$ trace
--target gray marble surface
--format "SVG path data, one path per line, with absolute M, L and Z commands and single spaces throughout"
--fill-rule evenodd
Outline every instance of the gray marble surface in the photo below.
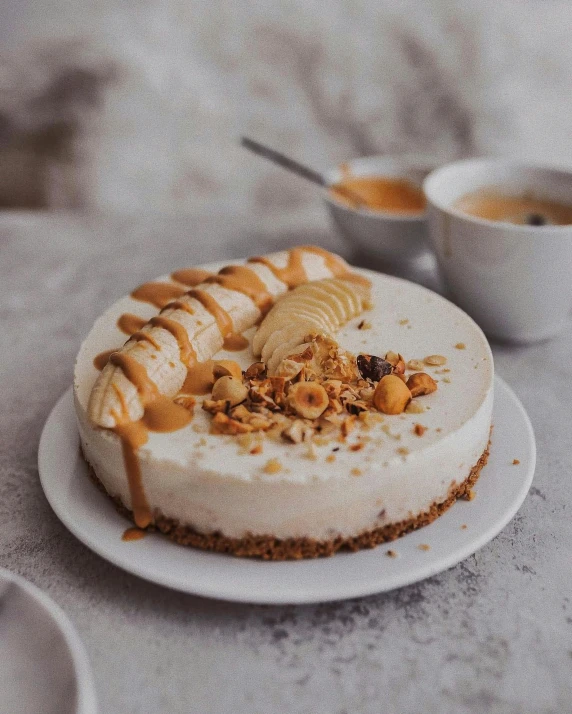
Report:
M 493 346 L 498 373 L 514 388 L 530 414 L 537 436 L 538 464 L 533 487 L 518 515 L 491 543 L 455 568 L 415 585 L 391 593 L 343 603 L 298 607 L 241 606 L 200 599 L 151 585 L 112 566 L 84 547 L 61 525 L 46 503 L 37 477 L 36 454 L 42 425 L 56 400 L 70 383 L 75 352 L 95 317 L 128 287 L 177 266 L 218 258 L 234 257 L 293 243 L 315 241 L 342 250 L 317 211 L 283 223 L 253 224 L 233 214 L 206 214 L 168 219 L 121 219 L 0 213 L 0 564 L 33 581 L 63 607 L 77 627 L 92 662 L 102 713 L 161 712 L 216 714 L 346 714 L 476 712 L 531 713 L 572 712 L 572 435 L 570 420 L 572 400 L 572 326 L 557 340 L 528 347 Z

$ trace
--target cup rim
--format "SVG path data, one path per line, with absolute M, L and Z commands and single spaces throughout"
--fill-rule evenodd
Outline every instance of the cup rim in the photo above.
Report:
M 489 157 L 473 157 L 453 161 L 436 168 L 427 175 L 423 181 L 422 188 L 428 203 L 450 215 L 474 224 L 505 231 L 518 232 L 524 232 L 527 236 L 542 235 L 546 236 L 550 231 L 563 232 L 572 230 L 572 224 L 567 224 L 536 226 L 524 224 L 518 224 L 481 218 L 468 214 L 456 209 L 435 197 L 433 183 L 444 173 L 448 170 L 466 165 L 474 164 L 484 167 L 488 165 L 492 167 L 509 167 L 516 170 L 523 169 L 528 170 L 532 169 L 567 176 L 572 182 L 572 171 L 562 167 L 555 167 L 540 163 L 520 161 L 516 159 L 508 159 Z
M 427 210 L 413 215 L 394 213 L 364 208 L 352 208 L 331 196 L 329 190 L 333 184 L 333 176 L 340 173 L 339 165 L 324 172 L 326 183 L 323 190 L 325 202 L 337 209 L 349 214 L 362 216 L 383 221 L 407 223 L 418 223 L 427 220 Z M 403 154 L 379 154 L 359 157 L 343 162 L 350 166 L 354 163 L 363 162 L 394 164 L 402 163 L 404 170 L 413 168 L 426 169 L 429 175 L 434 171 L 439 162 L 436 157 L 427 154 L 415 153 L 407 153 Z M 383 175 L 377 173 L 380 169 L 376 169 L 374 173 L 366 174 L 372 176 Z M 423 192 L 424 179 L 419 183 L 419 187 Z

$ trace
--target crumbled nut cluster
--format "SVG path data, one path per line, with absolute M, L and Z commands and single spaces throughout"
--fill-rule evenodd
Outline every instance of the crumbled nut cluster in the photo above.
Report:
M 407 364 L 401 354 L 389 352 L 383 357 L 362 354 L 357 357 L 341 349 L 333 339 L 319 334 L 311 334 L 304 339 L 308 345 L 304 351 L 283 360 L 274 376 L 268 376 L 264 362 L 253 363 L 240 377 L 224 369 L 213 386 L 211 398 L 203 400 L 202 408 L 213 415 L 210 430 L 214 434 L 243 435 L 264 431 L 268 436 L 295 443 L 324 444 L 333 439 L 343 442 L 358 424 L 366 430 L 375 422 L 384 419 L 380 414 L 422 413 L 425 408 L 412 400 L 437 390 L 437 383 L 428 374 L 418 371 L 406 377 L 406 370 L 417 369 L 424 364 L 413 359 Z

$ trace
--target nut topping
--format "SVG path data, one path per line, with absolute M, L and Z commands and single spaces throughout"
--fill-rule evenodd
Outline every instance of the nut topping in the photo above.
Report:
M 429 374 L 422 372 L 420 373 L 416 373 L 410 376 L 407 381 L 407 385 L 413 397 L 423 396 L 431 393 L 437 391 L 437 383 Z
M 424 364 L 431 366 L 441 366 L 447 363 L 447 358 L 441 355 L 430 355 L 424 358 Z
M 225 401 L 229 402 L 230 406 L 235 406 L 246 400 L 248 393 L 248 388 L 238 379 L 230 375 L 226 375 L 219 378 L 215 383 L 212 390 L 212 396 L 214 401 Z
M 361 354 L 357 356 L 357 363 L 358 369 L 363 378 L 366 379 L 377 382 L 381 380 L 383 376 L 391 374 L 393 368 L 390 362 L 377 356 Z
M 385 375 L 378 384 L 374 393 L 373 402 L 376 408 L 386 414 L 390 415 L 401 414 L 413 396 L 406 384 L 396 375 Z
M 298 415 L 308 419 L 316 419 L 325 411 L 329 403 L 328 395 L 325 389 L 319 384 L 315 382 L 299 382 L 291 386 L 288 395 L 288 403 Z

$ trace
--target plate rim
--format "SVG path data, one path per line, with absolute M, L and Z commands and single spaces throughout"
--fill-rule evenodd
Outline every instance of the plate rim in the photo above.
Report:
M 98 710 L 96 692 L 92 670 L 86 649 L 75 627 L 66 613 L 54 600 L 37 586 L 18 574 L 6 568 L 0 567 L 0 582 L 14 583 L 31 597 L 34 601 L 49 617 L 63 637 L 71 657 L 77 686 L 77 714 L 97 714 Z
M 431 560 L 424 566 L 415 566 L 409 578 L 400 573 L 385 578 L 385 583 L 367 587 L 345 583 L 343 588 L 338 587 L 330 594 L 306 589 L 300 595 L 283 597 L 277 592 L 271 596 L 254 592 L 222 590 L 216 585 L 203 582 L 190 588 L 188 582 L 183 583 L 179 578 L 161 574 L 157 576 L 144 567 L 140 566 L 135 559 L 127 560 L 103 547 L 89 532 L 81 531 L 67 515 L 55 498 L 47 481 L 45 463 L 50 446 L 48 442 L 49 431 L 53 423 L 61 419 L 60 413 L 65 409 L 74 409 L 71 385 L 57 401 L 43 427 L 38 452 L 38 470 L 43 491 L 52 509 L 60 520 L 77 539 L 107 561 L 134 575 L 150 582 L 193 595 L 231 602 L 274 605 L 301 604 L 337 601 L 367 596 L 396 589 L 422 580 L 449 569 L 476 552 L 498 535 L 512 519 L 526 498 L 534 476 L 536 461 L 536 445 L 533 427 L 525 408 L 513 390 L 502 378 L 494 374 L 495 404 L 498 391 L 504 391 L 519 416 L 526 435 L 527 447 L 530 453 L 522 481 L 509 506 L 495 522 L 463 546 L 452 550 L 448 555 L 441 556 L 438 561 Z M 222 554 L 200 551 L 202 557 L 220 558 Z M 264 567 L 274 568 L 281 563 L 264 563 Z M 355 554 L 343 553 L 333 557 L 350 557 Z M 378 547 L 371 551 L 359 551 L 359 553 L 380 551 Z

